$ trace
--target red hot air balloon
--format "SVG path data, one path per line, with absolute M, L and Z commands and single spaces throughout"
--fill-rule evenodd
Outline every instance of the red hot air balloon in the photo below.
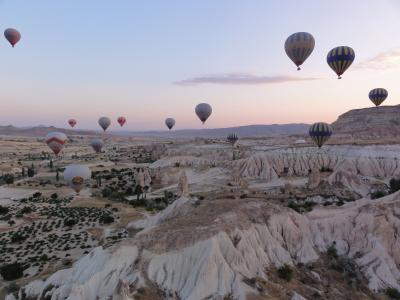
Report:
M 69 119 L 68 121 L 69 125 L 73 128 L 76 124 L 78 122 L 74 119 Z
M 125 124 L 126 120 L 126 118 L 122 116 L 120 118 L 119 116 L 117 120 L 121 127 Z
M 21 35 L 19 31 L 13 28 L 9 28 L 5 30 L 4 33 L 5 38 L 7 39 L 12 46 L 13 47 L 18 43 L 21 38 Z

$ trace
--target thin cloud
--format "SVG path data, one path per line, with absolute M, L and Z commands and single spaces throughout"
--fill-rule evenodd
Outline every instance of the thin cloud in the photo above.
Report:
M 298 81 L 305 81 L 316 80 L 320 78 L 306 77 L 284 76 L 259 76 L 250 74 L 242 73 L 229 73 L 227 74 L 213 75 L 197 77 L 174 82 L 176 84 L 185 86 L 189 85 L 210 84 L 236 85 L 252 85 L 273 84 L 289 82 Z
M 355 68 L 360 69 L 361 69 L 384 70 L 396 68 L 400 68 L 400 49 L 397 49 L 393 50 L 381 53 L 376 56 L 361 62 L 355 65 Z

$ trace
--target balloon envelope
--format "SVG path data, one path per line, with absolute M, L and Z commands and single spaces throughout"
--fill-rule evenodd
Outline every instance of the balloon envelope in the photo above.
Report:
M 97 153 L 101 152 L 102 148 L 104 144 L 102 140 L 100 139 L 93 139 L 90 144 L 91 146 L 95 151 Z
M 208 119 L 212 112 L 212 108 L 209 104 L 205 103 L 201 103 L 197 105 L 195 109 L 195 112 L 198 117 L 203 123 L 204 124 L 207 119 Z
M 17 42 L 18 43 L 21 38 L 21 35 L 18 30 L 17 30 L 13 28 L 9 28 L 5 30 L 4 33 L 5 38 L 7 39 L 12 46 L 13 48 Z
M 126 120 L 126 118 L 122 116 L 120 117 L 118 117 L 117 122 L 119 123 L 121 127 L 125 124 Z
M 348 69 L 353 62 L 355 58 L 355 54 L 353 49 L 350 47 L 345 46 L 341 46 L 339 47 L 334 48 L 328 53 L 327 58 L 327 62 L 333 71 L 337 74 L 339 79 L 340 79 L 342 74 Z
M 59 153 L 64 147 L 67 141 L 67 137 L 64 133 L 60 132 L 49 132 L 46 137 L 45 140 L 46 143 L 51 150 L 57 155 L 59 154 Z
M 295 64 L 298 68 L 300 70 L 299 66 L 303 64 L 305 60 L 309 57 L 313 50 L 315 45 L 315 41 L 313 37 L 310 33 L 304 32 L 298 32 L 291 35 L 286 39 L 285 44 L 285 51 L 288 56 Z
M 105 131 L 106 131 L 109 126 L 110 126 L 111 122 L 110 118 L 106 117 L 102 117 L 100 118 L 99 118 L 98 122 L 101 128 Z
M 309 129 L 309 134 L 311 138 L 314 142 L 319 148 L 329 139 L 332 134 L 332 131 L 329 125 L 329 124 L 323 122 L 319 122 L 311 125 Z
M 388 95 L 388 91 L 386 89 L 382 88 L 375 88 L 369 92 L 369 97 L 372 102 L 377 106 L 378 106 L 386 99 Z
M 91 178 L 91 172 L 89 168 L 85 165 L 70 165 L 65 168 L 63 175 L 64 179 L 68 184 L 75 192 L 79 193 L 82 188 L 83 188 L 85 181 Z
M 175 123 L 175 119 L 171 118 L 167 118 L 165 121 L 165 123 L 169 130 L 170 130 L 174 127 Z
M 68 121 L 69 125 L 73 128 L 76 124 L 78 122 L 74 119 L 69 119 Z

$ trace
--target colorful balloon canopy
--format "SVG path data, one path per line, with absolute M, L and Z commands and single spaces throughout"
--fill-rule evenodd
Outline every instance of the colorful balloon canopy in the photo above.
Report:
M 19 31 L 13 28 L 9 28 L 5 30 L 4 33 L 5 38 L 7 39 L 12 46 L 13 47 L 18 43 L 21 38 L 21 35 Z
M 348 69 L 353 62 L 355 58 L 355 54 L 353 49 L 350 47 L 345 46 L 342 46 L 334 48 L 328 53 L 327 58 L 327 62 L 328 64 L 334 72 L 338 75 L 338 79 L 341 79 L 341 75 Z
M 170 130 L 174 127 L 175 123 L 175 119 L 173 118 L 168 118 L 165 120 L 165 124 L 168 128 Z
M 46 137 L 45 140 L 45 141 L 48 146 L 54 153 L 54 154 L 58 155 L 60 152 L 64 147 L 67 141 L 67 137 L 64 133 L 60 132 L 49 132 Z
M 91 146 L 95 151 L 97 153 L 101 152 L 102 148 L 104 144 L 103 140 L 99 139 L 93 139 L 90 144 Z
M 110 126 L 111 122 L 110 118 L 106 117 L 102 117 L 100 118 L 99 118 L 98 122 L 101 128 L 105 131 L 106 131 L 109 126 Z
M 77 123 L 78 122 L 74 119 L 69 119 L 68 121 L 69 125 L 73 128 Z
M 329 139 L 332 134 L 332 131 L 329 125 L 329 124 L 323 122 L 319 122 L 311 125 L 309 129 L 309 134 L 311 138 L 314 142 L 319 148 Z
M 300 70 L 300 65 L 302 65 L 306 59 L 310 56 L 313 50 L 315 45 L 315 41 L 313 37 L 310 33 L 304 32 L 298 32 L 291 35 L 286 39 L 285 44 L 285 51 L 288 56 L 295 64 L 298 67 L 297 70 Z
M 79 193 L 84 186 L 85 182 L 86 181 L 91 178 L 91 172 L 89 168 L 85 165 L 70 165 L 65 168 L 63 175 L 64 179 L 73 190 L 77 193 Z
M 205 103 L 201 103 L 197 105 L 195 109 L 195 112 L 198 117 L 202 122 L 204 124 L 207 119 L 208 119 L 212 112 L 212 108 L 209 104 Z
M 237 142 L 239 138 L 238 138 L 237 134 L 233 133 L 229 134 L 227 137 L 227 141 L 233 145 Z
M 377 106 L 378 106 L 386 99 L 388 95 L 388 91 L 386 89 L 382 88 L 375 88 L 369 92 L 369 99 Z
M 120 116 L 119 118 L 118 116 L 117 122 L 119 123 L 121 127 L 126 123 L 126 118 L 122 116 Z

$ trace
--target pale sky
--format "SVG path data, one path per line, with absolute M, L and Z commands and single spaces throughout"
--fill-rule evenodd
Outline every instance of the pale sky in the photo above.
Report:
M 2 36 L 0 42 L 0 67 L 1 96 L 0 125 L 28 126 L 41 124 L 67 127 L 67 120 L 72 117 L 78 120 L 77 129 L 98 129 L 97 120 L 104 115 L 114 120 L 110 130 L 118 130 L 116 118 L 121 115 L 127 118 L 124 130 L 142 130 L 165 129 L 164 123 L 165 117 L 175 117 L 176 129 L 203 127 L 194 112 L 195 105 L 204 101 L 212 105 L 214 112 L 204 127 L 209 128 L 258 124 L 333 121 L 341 114 L 351 109 L 373 106 L 368 97 L 369 89 L 383 87 L 389 91 L 389 96 L 384 105 L 397 105 L 400 94 L 400 0 L 349 0 L 323 1 L 319 0 L 297 1 L 182 0 L 178 1 L 84 0 L 0 0 L 0 31 L 10 27 L 18 29 L 22 35 L 21 41 L 13 49 Z M 297 31 L 309 31 L 317 41 L 314 51 L 298 72 L 283 49 L 286 37 Z M 329 50 L 342 44 L 355 49 L 356 59 L 340 81 L 326 63 L 326 56 Z M 315 77 L 317 80 L 298 80 Z

